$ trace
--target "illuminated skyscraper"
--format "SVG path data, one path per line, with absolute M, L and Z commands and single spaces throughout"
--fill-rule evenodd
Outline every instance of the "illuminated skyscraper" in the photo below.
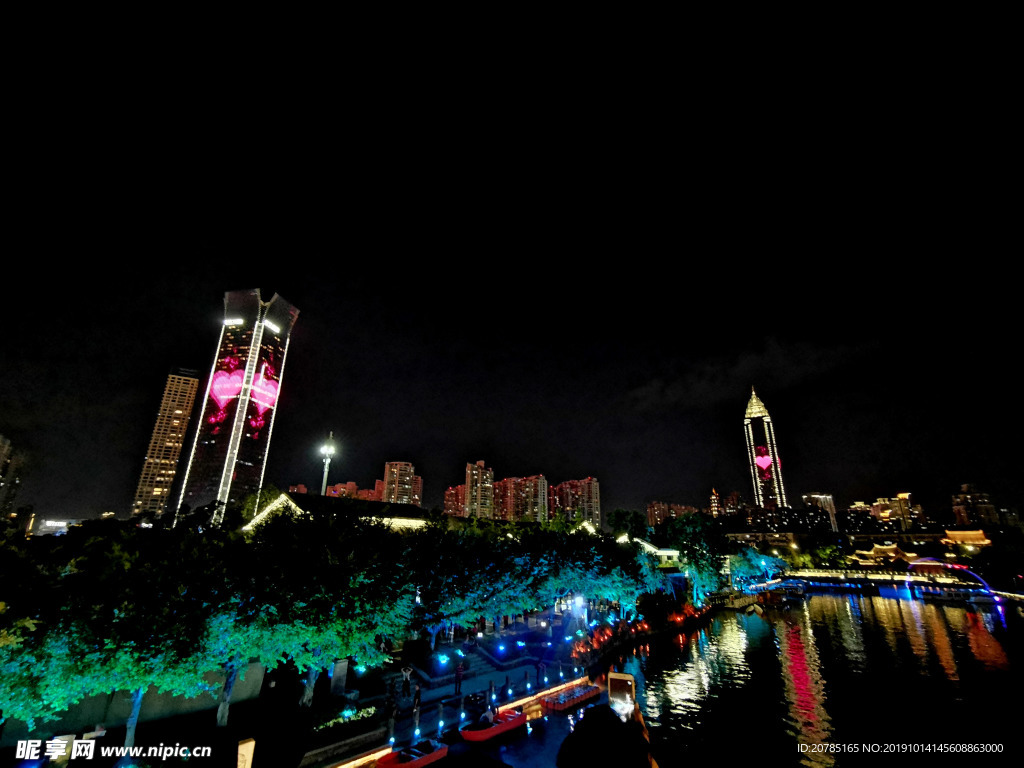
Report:
M 216 355 L 207 385 L 202 413 L 186 474 L 179 506 L 186 504 L 195 509 L 215 501 L 235 503 L 260 490 L 281 386 L 290 333 L 299 311 L 277 294 L 268 302 L 261 301 L 259 289 L 226 292 L 225 297 L 225 316 Z
M 162 515 L 167 505 L 174 480 L 199 384 L 199 371 L 186 369 L 175 369 L 168 377 L 131 510 L 132 515 L 145 514 Z
M 762 508 L 779 507 L 788 507 L 783 481 L 778 451 L 771 419 L 765 407 L 752 387 L 752 394 L 746 410 L 744 422 L 748 458 L 753 484 L 755 505 Z

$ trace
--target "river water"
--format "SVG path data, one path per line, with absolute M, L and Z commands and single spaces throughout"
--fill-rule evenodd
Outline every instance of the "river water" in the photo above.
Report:
M 651 735 L 652 751 L 661 768 L 703 764 L 793 766 L 1024 765 L 1024 687 L 1024 618 L 1016 604 L 971 608 L 961 605 L 925 603 L 898 592 L 896 596 L 812 595 L 787 610 L 772 608 L 762 615 L 722 612 L 706 627 L 691 634 L 662 638 L 619 659 L 619 666 L 636 677 L 638 701 Z M 568 717 L 534 723 L 530 733 L 494 747 L 493 757 L 510 766 L 538 768 L 554 765 L 554 756 L 568 728 Z

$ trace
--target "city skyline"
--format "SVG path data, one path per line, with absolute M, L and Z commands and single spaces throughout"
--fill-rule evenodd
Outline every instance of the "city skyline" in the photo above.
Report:
M 400 458 L 413 464 L 423 479 L 424 507 L 441 507 L 445 489 L 463 482 L 466 463 L 484 459 L 497 477 L 601 478 L 602 509 L 644 509 L 651 500 L 703 506 L 710 492 L 751 494 L 745 447 L 736 422 L 753 386 L 771 407 L 785 461 L 787 493 L 794 498 L 813 489 L 832 494 L 838 505 L 911 491 L 928 509 L 944 510 L 961 484 L 972 483 L 1002 505 L 1019 505 L 1023 494 L 1014 459 L 1015 442 L 1000 422 L 1002 407 L 1012 401 L 1010 304 L 996 290 L 986 313 L 956 314 L 945 291 L 906 297 L 912 311 L 893 313 L 871 303 L 875 275 L 866 269 L 836 288 L 828 306 L 802 301 L 799 286 L 776 276 L 774 316 L 769 320 L 729 300 L 725 270 L 714 273 L 722 293 L 691 298 L 642 270 L 595 277 L 589 305 L 556 300 L 544 305 L 517 304 L 518 288 L 488 270 L 489 307 L 474 314 L 449 298 L 451 274 L 420 269 L 392 278 L 383 294 L 377 270 L 364 266 L 337 280 L 312 280 L 301 262 L 256 282 L 304 308 L 289 351 L 289 383 L 281 398 L 265 480 L 282 488 L 297 482 L 319 488 L 322 468 L 319 446 L 333 429 L 338 447 L 327 482 L 371 483 L 385 462 Z M 83 315 L 71 305 L 57 305 L 49 314 L 16 313 L 0 372 L 0 433 L 33 456 L 17 499 L 49 517 L 80 518 L 129 508 L 166 373 L 174 365 L 207 369 L 220 324 L 223 292 L 244 287 L 234 269 L 213 267 L 149 287 L 142 284 Z M 188 244 L 210 265 L 254 243 L 199 238 Z M 533 264 L 553 287 L 580 279 L 573 266 Z M 990 286 L 987 275 L 973 273 L 959 287 L 968 294 Z M 107 290 L 100 275 L 78 282 L 85 296 Z M 284 245 L 271 238 L 259 252 L 278 252 Z M 156 250 L 181 247 L 176 241 L 153 243 Z M 58 337 L 63 355 L 46 354 Z M 31 305 L 37 298 L 31 291 L 17 299 Z

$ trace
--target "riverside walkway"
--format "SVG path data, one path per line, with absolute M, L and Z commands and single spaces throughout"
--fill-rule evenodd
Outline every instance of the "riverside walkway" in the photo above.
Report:
M 308 751 L 300 768 L 354 768 L 361 765 L 371 766 L 376 758 L 388 753 L 393 745 L 406 746 L 421 740 L 450 736 L 464 724 L 475 721 L 489 705 L 499 710 L 528 703 L 532 700 L 587 682 L 584 669 L 567 660 L 546 662 L 545 677 L 540 677 L 536 657 L 525 657 L 517 662 L 495 662 L 481 648 L 467 652 L 471 667 L 463 681 L 461 694 L 454 693 L 454 675 L 431 679 L 422 671 L 414 668 L 413 683 L 419 682 L 421 699 L 418 711 L 412 707 L 412 698 L 398 696 L 398 712 L 391 732 L 382 731 L 367 734 L 367 738 L 351 740 Z M 510 643 L 536 629 L 519 622 L 499 634 Z M 359 702 L 364 705 L 387 707 L 386 696 L 375 696 Z

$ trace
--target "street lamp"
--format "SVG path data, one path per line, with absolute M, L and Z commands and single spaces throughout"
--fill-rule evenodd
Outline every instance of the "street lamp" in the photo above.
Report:
M 335 452 L 335 447 L 333 441 L 333 431 L 330 431 L 328 441 L 319 449 L 324 458 L 324 467 L 321 491 L 321 495 L 325 497 L 327 484 L 328 470 L 330 464 L 331 458 Z

